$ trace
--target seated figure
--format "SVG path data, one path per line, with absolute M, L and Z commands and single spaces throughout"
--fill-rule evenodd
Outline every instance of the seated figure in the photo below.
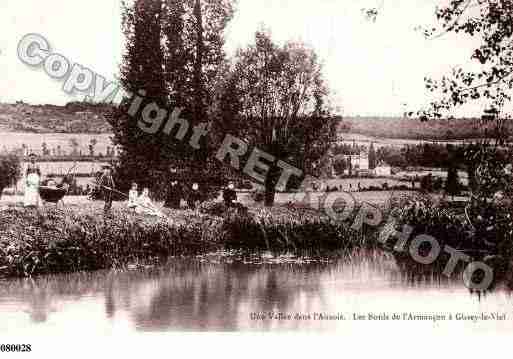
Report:
M 144 188 L 140 196 L 138 197 L 137 202 L 136 213 L 154 216 L 163 217 L 163 215 L 159 209 L 155 206 L 149 196 L 149 190 L 148 188 Z

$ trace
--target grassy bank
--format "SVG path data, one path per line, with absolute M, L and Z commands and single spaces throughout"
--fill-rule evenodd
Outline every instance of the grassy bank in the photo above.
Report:
M 116 211 L 111 218 L 105 219 L 100 214 L 73 209 L 63 211 L 54 209 L 43 212 L 12 208 L 3 211 L 0 221 L 0 262 L 1 274 L 9 276 L 20 276 L 122 267 L 127 264 L 153 261 L 175 255 L 185 255 L 215 248 L 216 240 L 211 231 L 206 231 L 209 222 L 200 217 L 191 217 L 187 223 L 172 224 L 147 218 L 138 218 L 122 211 Z
M 241 251 L 248 254 L 271 253 L 275 255 L 288 254 L 313 258 L 349 253 L 355 249 L 367 249 L 381 247 L 377 240 L 378 234 L 384 223 L 377 227 L 364 226 L 360 231 L 351 229 L 352 220 L 344 223 L 334 222 L 326 215 L 313 209 L 283 206 L 267 209 L 253 207 L 244 212 L 226 211 L 216 205 L 202 207 L 200 211 L 180 210 L 166 210 L 167 218 L 161 219 L 137 215 L 118 206 L 109 218 L 104 218 L 99 201 L 87 205 L 69 205 L 60 209 L 48 208 L 40 211 L 23 209 L 12 205 L 0 211 L 0 276 L 27 276 L 39 274 L 61 273 L 125 267 L 132 264 L 150 264 L 161 263 L 174 256 L 191 256 L 218 251 Z M 442 247 L 448 245 L 471 255 L 474 259 L 498 261 L 501 266 L 513 258 L 512 222 L 505 212 L 504 225 L 491 227 L 487 224 L 471 226 L 465 214 L 432 202 L 429 198 L 409 196 L 398 196 L 379 206 L 384 213 L 383 220 L 389 220 L 388 214 L 395 218 L 397 231 L 407 224 L 414 228 L 411 238 L 425 233 L 434 237 Z M 391 238 L 385 247 L 389 248 L 395 242 Z M 441 258 L 444 267 L 447 258 Z
M 193 255 L 217 250 L 232 249 L 241 249 L 249 251 L 269 251 L 275 253 L 293 253 L 299 255 L 325 255 L 333 251 L 348 250 L 357 247 L 372 246 L 373 241 L 370 237 L 348 229 L 346 225 L 331 222 L 327 217 L 317 212 L 304 209 L 291 209 L 277 208 L 271 211 L 256 209 L 243 216 L 230 212 L 220 216 L 192 211 L 171 211 L 167 213 L 170 219 L 159 219 L 136 215 L 121 209 L 115 210 L 110 218 L 104 218 L 99 209 L 84 209 L 80 207 L 67 207 L 63 210 L 51 209 L 40 211 L 11 207 L 1 212 L 0 221 L 0 274 L 4 276 L 26 276 L 42 274 L 97 270 L 109 268 L 122 268 L 130 264 L 151 263 L 161 262 L 172 256 Z

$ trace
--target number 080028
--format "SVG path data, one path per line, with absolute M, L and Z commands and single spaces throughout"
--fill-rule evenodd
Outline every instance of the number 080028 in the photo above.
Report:
M 32 348 L 31 349 L 31 344 L 1 344 L 0 347 L 0 352 L 31 352 Z

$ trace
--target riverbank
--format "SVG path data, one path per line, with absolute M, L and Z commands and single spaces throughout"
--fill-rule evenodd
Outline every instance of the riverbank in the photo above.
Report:
M 225 210 L 223 206 L 206 204 L 198 210 L 163 210 L 165 217 L 161 218 L 139 215 L 126 209 L 121 203 L 116 203 L 111 216 L 103 217 L 102 202 L 67 203 L 58 207 L 48 206 L 39 210 L 24 208 L 15 204 L 0 205 L 0 277 L 22 277 L 42 274 L 65 273 L 106 269 L 121 269 L 131 266 L 161 264 L 174 257 L 187 257 L 217 252 L 235 252 L 250 256 L 269 255 L 276 259 L 282 255 L 292 256 L 300 261 L 304 259 L 326 259 L 348 255 L 356 249 L 369 249 L 384 248 L 391 251 L 392 240 L 384 246 L 377 239 L 390 214 L 396 222 L 396 230 L 400 231 L 404 224 L 414 228 L 410 238 L 427 233 L 437 240 L 441 249 L 449 246 L 469 255 L 472 260 L 483 260 L 501 272 L 501 278 L 512 266 L 508 265 L 512 257 L 511 240 L 502 240 L 493 248 L 487 238 L 502 238 L 499 232 L 493 234 L 487 226 L 485 233 L 468 222 L 468 217 L 459 209 L 442 203 L 436 204 L 433 198 L 407 195 L 394 197 L 382 202 L 371 203 L 381 209 L 383 222 L 377 226 L 363 225 L 358 231 L 351 228 L 359 211 L 359 200 L 347 222 L 333 221 L 323 212 L 304 206 L 277 205 L 271 209 L 249 205 L 247 210 Z M 449 258 L 442 256 L 431 267 L 443 270 Z M 406 251 L 399 259 L 408 264 L 411 260 Z
M 253 209 L 247 214 L 229 212 L 222 216 L 207 214 L 188 210 L 166 211 L 168 218 L 161 219 L 137 215 L 121 208 L 115 209 L 110 217 L 104 218 L 100 207 L 67 206 L 62 209 L 48 208 L 40 211 L 11 206 L 2 211 L 0 219 L 0 275 L 10 277 L 97 270 L 102 269 L 122 268 L 131 265 L 161 263 L 170 257 L 195 255 L 222 250 L 236 250 L 270 252 L 274 254 L 292 253 L 299 256 L 324 256 L 334 252 L 374 246 L 375 241 L 371 236 L 351 230 L 344 223 L 335 223 L 326 216 L 316 211 L 305 209 L 286 209 L 281 207 L 270 210 L 262 209 Z

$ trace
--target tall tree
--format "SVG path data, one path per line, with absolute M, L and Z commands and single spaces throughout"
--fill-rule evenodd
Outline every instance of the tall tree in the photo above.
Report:
M 121 69 L 121 80 L 126 89 L 135 93 L 140 90 L 144 90 L 148 98 L 161 101 L 165 99 L 167 92 L 163 72 L 164 55 L 161 45 L 161 32 L 162 0 L 136 0 L 132 7 L 123 2 L 123 31 L 127 41 L 126 48 Z
M 19 157 L 12 154 L 9 154 L 0 156 L 0 197 L 1 197 L 3 190 L 7 187 L 16 183 L 16 181 L 20 178 L 21 172 L 21 163 Z
M 171 0 L 166 3 L 166 16 L 163 22 L 165 40 L 165 64 L 167 81 L 170 91 L 170 99 L 172 104 L 186 109 L 186 116 L 192 127 L 204 122 L 208 123 L 209 134 L 203 137 L 200 150 L 194 150 L 186 143 L 184 147 L 179 144 L 169 145 L 173 150 L 166 150 L 166 154 L 175 154 L 169 161 L 175 165 L 184 159 L 188 160 L 188 175 L 216 181 L 219 174 L 218 163 L 207 157 L 219 141 L 222 135 L 213 133 L 211 123 L 215 118 L 220 116 L 218 109 L 218 101 L 219 85 L 226 72 L 227 62 L 224 50 L 226 28 L 234 13 L 234 0 Z
M 217 85 L 224 74 L 226 65 L 226 55 L 224 49 L 226 28 L 234 13 L 234 0 L 168 0 L 165 5 L 165 16 L 163 20 L 163 27 L 165 39 L 166 75 L 167 82 L 170 88 L 172 100 L 179 106 L 183 106 L 194 110 L 196 120 L 203 121 L 206 112 L 210 112 L 216 99 Z
M 273 42 L 268 34 L 263 31 L 258 31 L 255 36 L 255 44 L 238 51 L 222 103 L 222 111 L 230 123 L 235 124 L 230 132 L 243 138 L 251 144 L 279 159 L 297 167 L 311 174 L 316 164 L 327 151 L 335 137 L 337 122 L 331 119 L 327 103 L 328 91 L 322 78 L 321 67 L 314 52 L 301 44 L 290 42 L 280 47 Z M 272 206 L 274 202 L 276 184 L 281 171 L 276 162 L 271 165 L 265 181 L 265 205 Z
M 79 149 L 80 145 L 77 139 L 78 138 L 73 138 L 69 139 L 69 144 L 72 149 L 71 154 L 71 155 L 75 156 L 79 154 Z
M 368 153 L 369 159 L 368 157 L 369 163 L 369 169 L 375 169 L 377 165 L 377 159 L 376 154 L 373 143 L 371 143 L 369 150 L 369 155 Z
M 190 60 L 190 55 L 185 45 L 185 24 L 184 24 L 186 12 L 185 4 L 183 0 L 169 0 L 164 3 L 164 14 L 162 20 L 162 27 L 164 39 L 164 76 L 169 94 L 169 101 L 171 106 L 176 107 L 186 107 L 190 105 L 187 102 L 187 91 L 189 78 L 188 67 Z
M 164 53 L 161 45 L 162 29 L 161 23 L 163 7 L 162 0 L 137 0 L 130 4 L 122 2 L 122 28 L 126 41 L 126 47 L 121 68 L 121 82 L 125 90 L 135 95 L 144 91 L 145 103 L 155 102 L 164 108 L 168 103 L 168 92 L 166 86 L 163 67 L 164 63 Z M 126 100 L 113 110 L 108 119 L 113 128 L 114 136 L 114 143 L 121 148 L 116 182 L 125 190 L 130 186 L 130 182 L 136 180 L 145 186 L 150 186 L 156 182 L 152 179 L 154 170 L 161 167 L 162 161 L 161 151 L 164 140 L 161 134 L 147 134 L 140 130 L 137 123 L 142 113 L 138 113 L 134 118 L 129 115 L 130 101 Z
M 432 103 L 430 107 L 421 113 L 422 119 L 437 118 L 444 116 L 446 111 L 458 106 L 477 101 L 483 106 L 483 113 L 482 120 L 485 128 L 489 129 L 491 124 L 492 131 L 487 131 L 486 135 L 495 137 L 497 143 L 502 143 L 507 135 L 505 126 L 511 115 L 503 112 L 505 105 L 512 100 L 513 77 L 513 0 L 452 0 L 437 9 L 436 15 L 440 22 L 440 27 L 426 30 L 425 35 L 429 38 L 435 38 L 450 34 L 458 34 L 465 35 L 475 38 L 478 45 L 472 52 L 471 57 L 478 65 L 477 69 L 467 70 L 461 67 L 455 67 L 452 73 L 437 80 L 426 78 L 426 88 L 439 95 L 439 100 Z
M 460 67 L 454 67 L 451 73 L 439 79 L 425 78 L 426 88 L 437 95 L 438 99 L 430 104 L 427 108 L 417 112 L 409 112 L 410 117 L 416 114 L 423 120 L 446 117 L 449 111 L 457 107 L 473 102 L 482 106 L 482 115 L 481 119 L 485 137 L 491 136 L 495 138 L 497 144 L 503 143 L 505 139 L 509 136 L 507 122 L 511 121 L 511 113 L 504 113 L 505 105 L 512 101 L 513 76 L 513 0 L 449 0 L 440 2 L 435 13 L 440 25 L 434 27 L 430 26 L 422 31 L 427 39 L 435 39 L 448 35 L 455 35 L 473 37 L 477 45 L 469 55 L 476 64 L 471 70 Z M 364 9 L 365 14 L 370 20 L 374 21 L 384 7 L 384 0 L 379 7 Z
M 454 196 L 459 194 L 460 190 L 460 185 L 458 177 L 458 173 L 457 169 L 452 163 L 448 169 L 446 182 L 445 189 L 446 193 L 450 195 L 454 198 Z
M 189 130 L 181 142 L 175 140 L 158 129 L 155 134 L 147 134 L 138 129 L 138 121 L 141 115 L 140 110 L 134 118 L 127 114 L 130 107 L 129 100 L 122 104 L 108 117 L 114 129 L 114 141 L 121 149 L 118 176 L 123 188 L 128 188 L 130 181 L 137 180 L 142 184 L 162 189 L 162 182 L 166 182 L 165 173 L 170 165 L 182 168 L 190 168 L 192 172 L 208 172 L 213 161 L 207 161 L 208 141 L 204 136 L 200 150 L 192 148 L 188 143 L 192 133 L 192 128 L 200 122 L 209 122 L 214 107 L 216 82 L 220 77 L 220 69 L 224 69 L 226 61 L 223 49 L 225 28 L 233 13 L 233 0 L 137 0 L 132 4 L 123 3 L 123 30 L 127 43 L 121 70 L 121 80 L 126 90 L 133 93 L 144 89 L 146 98 L 140 109 L 151 102 L 155 102 L 162 108 L 166 108 L 172 111 L 178 108 L 182 109 L 180 116 L 189 122 Z

